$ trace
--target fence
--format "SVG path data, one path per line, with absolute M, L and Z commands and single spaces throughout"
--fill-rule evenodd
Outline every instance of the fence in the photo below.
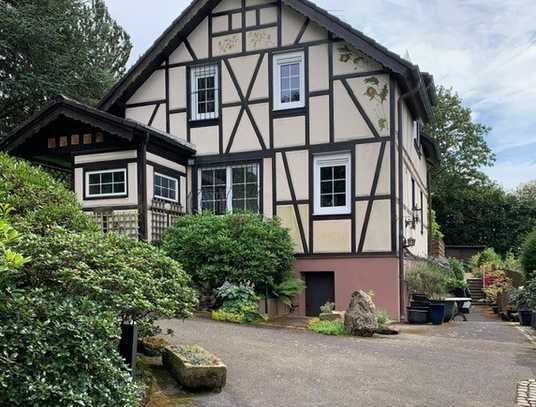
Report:
M 88 213 L 96 222 L 104 233 L 108 233 L 112 232 L 120 234 L 125 234 L 134 238 L 139 238 L 139 215 L 137 210 L 114 211 L 112 210 L 96 210 Z
M 150 232 L 150 240 L 154 243 L 159 243 L 162 239 L 164 233 L 167 228 L 175 224 L 180 216 L 184 215 L 184 208 L 180 204 L 158 199 L 153 199 L 151 204 L 150 213 L 150 221 L 151 225 Z

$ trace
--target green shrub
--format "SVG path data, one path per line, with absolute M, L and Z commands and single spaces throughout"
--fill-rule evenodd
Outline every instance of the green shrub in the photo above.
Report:
M 335 303 L 331 302 L 326 302 L 324 305 L 320 306 L 320 309 L 321 313 L 331 313 L 335 308 Z
M 384 327 L 390 323 L 391 322 L 389 314 L 386 311 L 382 310 L 377 310 L 376 313 L 376 317 L 377 323 L 380 328 Z
M 140 390 L 133 382 L 118 351 L 119 326 L 113 313 L 92 301 L 64 296 L 61 292 L 55 293 L 40 289 L 31 289 L 23 291 L 4 291 L 0 296 L 0 405 L 5 406 L 109 406 L 139 406 Z
M 181 217 L 175 225 L 167 230 L 163 243 L 163 248 L 171 257 L 180 260 L 186 272 L 191 275 L 195 285 L 205 296 L 211 296 L 214 290 L 226 281 L 238 284 L 250 282 L 264 294 L 265 283 L 270 287 L 282 282 L 292 269 L 294 260 L 292 242 L 287 230 L 282 227 L 278 219 L 263 219 L 261 215 L 246 213 L 238 213 L 219 216 L 207 213 Z
M 289 272 L 286 278 L 285 276 L 282 282 L 273 284 L 271 291 L 273 296 L 277 298 L 284 304 L 288 306 L 292 306 L 294 304 L 296 296 L 305 288 L 305 283 L 300 279 L 295 277 Z
M 500 254 L 496 253 L 493 248 L 486 248 L 485 250 L 472 256 L 470 260 L 470 266 L 472 270 L 484 266 L 499 268 L 503 267 L 503 262 Z
M 457 258 L 451 257 L 452 258 L 448 258 L 448 263 L 450 270 L 453 275 L 454 278 L 458 280 L 464 280 L 465 278 L 465 268 L 463 262 Z
M 197 303 L 195 291 L 189 288 L 190 279 L 177 262 L 165 256 L 161 250 L 146 243 L 115 234 L 89 233 L 70 233 L 61 228 L 56 227 L 44 236 L 29 234 L 23 237 L 16 247 L 23 255 L 32 255 L 32 260 L 12 275 L 12 287 L 23 288 L 39 286 L 50 290 L 61 291 L 66 295 L 87 297 L 108 307 L 115 312 L 120 320 L 125 321 L 133 320 L 138 322 L 142 335 L 153 334 L 152 323 L 157 317 L 189 317 Z
M 0 213 L 0 405 L 25 406 L 139 406 L 140 393 L 131 380 L 124 362 L 117 352 L 120 321 L 139 320 L 142 335 L 154 331 L 152 321 L 159 316 L 189 316 L 196 302 L 195 292 L 188 287 L 189 279 L 176 262 L 164 256 L 163 252 L 145 243 L 114 235 L 105 235 L 97 231 L 97 226 L 83 213 L 74 196 L 44 172 L 0 154 L 0 206 L 12 205 L 13 209 L 6 220 L 6 213 Z M 20 234 L 18 238 L 8 222 L 12 223 Z
M 97 226 L 87 215 L 83 213 L 75 195 L 43 170 L 33 167 L 27 162 L 15 159 L 0 152 L 0 203 L 8 204 L 13 208 L 12 219 L 13 224 L 20 232 L 29 231 L 38 234 L 46 234 L 49 228 L 55 226 L 62 226 L 69 230 L 76 231 L 97 231 Z
M 329 321 L 324 321 L 316 319 L 312 319 L 308 325 L 308 329 L 314 332 L 326 335 L 340 336 L 347 335 L 344 324 L 341 320 Z
M 444 268 L 430 262 L 421 262 L 406 272 L 405 280 L 408 288 L 411 292 L 416 293 L 424 294 L 429 298 L 439 298 L 447 292 L 447 284 L 448 276 L 446 273 Z
M 534 273 L 536 270 L 536 229 L 528 234 L 523 243 L 521 251 L 521 263 L 527 279 L 534 277 Z
M 252 285 L 247 284 L 237 285 L 226 282 L 217 290 L 217 295 L 222 304 L 220 311 L 224 313 L 216 314 L 214 319 L 223 320 L 227 320 L 233 322 L 253 322 L 266 319 L 259 311 L 258 306 L 259 297 L 256 294 Z
M 222 309 L 218 309 L 211 312 L 211 315 L 212 319 L 220 321 L 225 321 L 237 323 L 241 323 L 245 322 L 244 315 L 242 314 L 235 313 L 226 311 Z
M 431 229 L 432 239 L 437 240 L 441 240 L 444 238 L 444 234 L 441 232 L 441 228 L 436 219 L 436 213 L 432 208 L 431 213 Z

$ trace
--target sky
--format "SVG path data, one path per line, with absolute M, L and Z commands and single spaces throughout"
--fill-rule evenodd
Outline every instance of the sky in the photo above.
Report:
M 316 0 L 316 4 L 329 11 L 398 54 L 408 57 L 423 70 L 433 74 L 436 84 L 453 88 L 473 111 L 473 119 L 492 128 L 486 140 L 496 154 L 497 160 L 494 167 L 482 170 L 508 190 L 536 178 L 536 0 L 526 0 Z M 189 3 L 189 0 L 106 0 L 110 13 L 131 35 L 134 47 L 129 64 L 133 64 Z

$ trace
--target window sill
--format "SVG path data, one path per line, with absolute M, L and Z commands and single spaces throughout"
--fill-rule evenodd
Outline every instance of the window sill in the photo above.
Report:
M 275 118 L 293 117 L 298 116 L 302 116 L 306 114 L 306 107 L 301 107 L 297 108 L 287 108 L 274 109 L 272 115 Z
M 315 213 L 312 216 L 313 220 L 329 220 L 346 219 L 350 219 L 353 213 L 349 212 L 343 212 L 345 213 L 340 212 L 342 213 L 327 214 Z
M 97 200 L 102 200 L 117 199 L 121 199 L 128 198 L 128 194 L 124 193 L 126 194 L 109 195 L 91 196 L 84 196 L 84 201 Z
M 216 118 L 212 119 L 207 119 L 197 120 L 191 119 L 189 120 L 189 124 L 190 128 L 205 127 L 211 126 L 215 126 L 219 124 L 219 118 Z

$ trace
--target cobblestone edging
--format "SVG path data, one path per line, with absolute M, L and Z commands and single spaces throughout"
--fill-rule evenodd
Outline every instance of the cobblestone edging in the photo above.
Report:
M 530 379 L 528 380 L 522 381 L 517 384 L 517 390 L 516 407 L 536 407 L 536 379 Z

